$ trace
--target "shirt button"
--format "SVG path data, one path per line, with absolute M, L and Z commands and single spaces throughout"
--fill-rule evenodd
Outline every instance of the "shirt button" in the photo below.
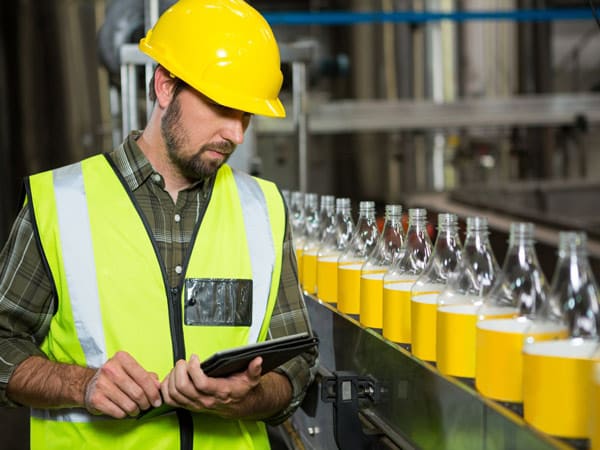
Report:
M 158 182 L 156 183 L 160 182 L 161 176 L 158 174 L 156 173 L 152 175 L 152 177 L 153 181 Z
M 181 274 L 182 272 L 182 266 L 178 265 L 175 267 L 175 271 L 177 274 Z
M 175 214 L 174 218 L 175 222 L 179 223 L 181 219 L 181 216 L 179 214 Z

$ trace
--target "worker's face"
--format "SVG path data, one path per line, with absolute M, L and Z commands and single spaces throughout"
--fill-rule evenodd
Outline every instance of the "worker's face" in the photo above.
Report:
M 248 126 L 251 114 L 225 107 L 215 103 L 190 87 L 184 87 L 170 102 L 161 121 L 161 129 L 163 138 L 166 144 L 169 158 L 185 177 L 192 180 L 203 179 L 213 175 L 222 164 L 226 162 L 237 146 L 243 142 L 244 133 Z

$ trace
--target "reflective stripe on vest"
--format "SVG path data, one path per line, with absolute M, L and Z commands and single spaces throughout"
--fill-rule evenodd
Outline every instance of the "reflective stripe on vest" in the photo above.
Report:
M 61 238 L 61 248 L 64 259 L 64 264 L 68 285 L 69 296 L 72 300 L 73 317 L 78 337 L 86 358 L 86 362 L 89 367 L 99 367 L 107 360 L 104 335 L 102 326 L 95 264 L 92 243 L 91 230 L 87 207 L 81 163 L 77 163 L 52 172 L 55 191 L 57 212 Z
M 275 262 L 274 255 L 274 249 L 267 207 L 263 192 L 257 182 L 250 176 L 242 172 L 232 170 L 240 196 L 252 268 L 253 289 L 252 322 L 248 342 L 257 342 L 270 293 L 271 279 Z
M 64 268 L 68 284 L 68 290 L 77 336 L 86 358 L 86 364 L 90 367 L 100 367 L 108 359 L 102 323 L 99 291 L 97 282 L 91 231 L 81 163 L 77 163 L 53 171 L 53 181 Z M 275 261 L 275 251 L 265 196 L 257 181 L 243 172 L 232 171 L 239 195 L 252 270 L 253 286 L 252 322 L 249 332 L 248 342 L 254 342 L 258 340 L 268 304 Z M 84 408 L 67 408 L 58 410 L 31 410 L 32 416 L 46 420 L 68 422 L 87 422 L 111 419 L 103 416 L 90 415 Z

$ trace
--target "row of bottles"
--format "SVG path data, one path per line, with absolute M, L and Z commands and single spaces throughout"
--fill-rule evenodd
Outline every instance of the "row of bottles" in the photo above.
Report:
M 321 215 L 316 214 L 316 194 L 306 194 L 302 207 L 291 208 L 292 222 L 297 218 L 306 220 L 303 227 L 293 226 L 299 266 L 311 271 L 301 276 L 303 289 L 323 301 L 337 305 L 338 311 L 356 317 L 363 326 L 378 330 L 387 339 L 411 351 L 413 355 L 436 366 L 440 373 L 468 381 L 482 394 L 522 413 L 527 422 L 549 434 L 572 439 L 587 438 L 591 435 L 588 418 L 592 413 L 588 399 L 592 393 L 592 372 L 600 354 L 597 349 L 600 329 L 599 294 L 588 260 L 585 232 L 559 232 L 558 262 L 550 285 L 541 270 L 535 250 L 535 226 L 530 223 L 512 223 L 507 252 L 501 268 L 496 260 L 489 239 L 488 223 L 485 217 L 467 217 L 464 245 L 460 241 L 457 215 L 447 213 L 438 214 L 436 240 L 432 246 L 426 227 L 426 209 L 409 208 L 406 233 L 402 224 L 402 205 L 387 204 L 382 231 L 377 226 L 374 202 L 361 201 L 356 226 L 352 222 L 350 199 L 321 198 Z M 315 234 L 314 216 L 320 224 Z M 600 427 L 600 419 L 596 419 L 594 430 Z

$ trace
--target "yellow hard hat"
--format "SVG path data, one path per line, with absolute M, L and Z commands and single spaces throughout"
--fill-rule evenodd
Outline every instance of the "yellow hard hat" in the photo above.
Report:
M 246 112 L 273 117 L 285 117 L 285 110 L 278 97 L 283 80 L 277 43 L 269 25 L 260 13 L 242 0 L 180 0 L 163 13 L 155 25 L 140 42 L 139 48 L 171 73 L 214 101 L 225 106 Z

